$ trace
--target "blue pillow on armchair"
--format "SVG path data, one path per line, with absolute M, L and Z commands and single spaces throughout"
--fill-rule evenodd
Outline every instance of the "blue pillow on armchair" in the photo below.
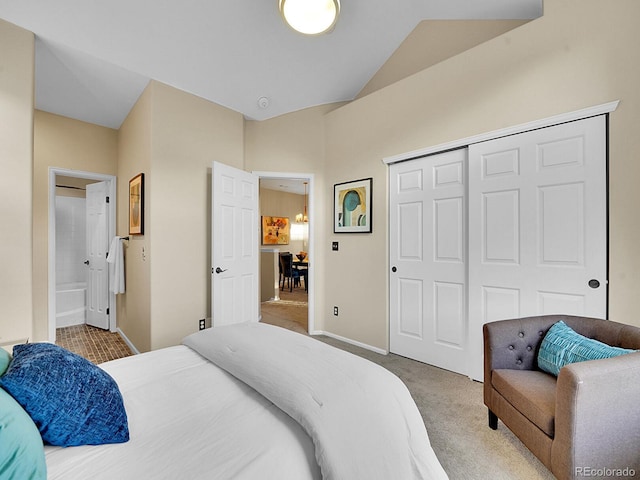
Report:
M 121 394 L 115 381 L 103 370 L 80 356 L 53 344 L 45 343 L 16 345 L 13 350 L 13 358 L 6 372 L 0 379 L 0 385 L 25 409 L 36 425 L 45 443 L 58 446 L 94 445 L 109 443 L 123 443 L 129 440 L 128 421 Z
M 557 376 L 561 368 L 565 365 L 578 362 L 608 358 L 634 352 L 633 350 L 610 346 L 599 341 L 580 335 L 563 322 L 559 321 L 552 326 L 543 339 L 538 356 L 538 367 L 542 370 Z

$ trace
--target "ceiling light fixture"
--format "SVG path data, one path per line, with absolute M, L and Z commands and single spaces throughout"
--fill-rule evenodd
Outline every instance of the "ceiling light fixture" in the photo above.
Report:
M 330 31 L 334 26 L 338 18 L 340 10 L 340 0 L 279 0 L 279 9 L 284 20 L 290 27 L 299 32 L 308 35 L 318 35 Z

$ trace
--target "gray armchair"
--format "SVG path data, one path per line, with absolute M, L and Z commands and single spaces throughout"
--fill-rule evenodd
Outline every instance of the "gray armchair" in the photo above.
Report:
M 493 322 L 484 325 L 484 403 L 488 408 L 489 426 L 496 430 L 499 418 L 559 480 L 574 479 L 590 476 L 600 478 L 640 478 L 640 352 L 617 357 L 571 364 L 562 368 L 557 378 L 537 368 L 537 356 L 543 337 L 553 324 L 561 320 L 581 335 L 598 340 L 609 345 L 632 349 L 640 349 L 640 328 L 600 319 L 562 315 L 549 315 Z

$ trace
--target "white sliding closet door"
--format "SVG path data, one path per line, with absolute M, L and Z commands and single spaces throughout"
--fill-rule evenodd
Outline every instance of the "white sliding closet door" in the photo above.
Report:
M 553 313 L 563 313 L 605 318 L 607 306 L 607 238 L 606 117 L 602 115 L 471 145 L 467 148 L 390 165 L 389 204 L 390 226 L 390 350 L 395 353 L 483 380 L 482 326 L 495 320 Z
M 599 116 L 472 145 L 469 149 L 469 370 L 471 378 L 482 380 L 482 324 L 495 320 L 553 313 L 564 313 L 605 318 L 607 290 L 606 177 L 606 142 L 605 116 Z
M 467 364 L 466 341 L 466 203 L 465 199 L 466 149 L 461 149 L 390 166 L 390 350 L 398 354 L 460 373 L 466 373 Z

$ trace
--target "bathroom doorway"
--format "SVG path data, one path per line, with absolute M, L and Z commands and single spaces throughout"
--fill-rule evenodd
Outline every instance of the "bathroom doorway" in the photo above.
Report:
M 106 252 L 110 241 L 115 234 L 116 190 L 115 176 L 87 172 L 50 168 L 49 173 L 49 222 L 48 319 L 49 342 L 56 342 L 56 328 L 85 324 L 91 324 L 114 332 L 116 327 L 115 302 L 115 295 L 109 291 L 108 272 L 105 265 L 98 266 L 88 263 L 88 247 L 98 245 Z M 94 206 L 96 195 L 100 197 L 102 204 L 100 218 L 96 223 Z M 90 201 L 87 205 L 87 188 L 90 189 Z

